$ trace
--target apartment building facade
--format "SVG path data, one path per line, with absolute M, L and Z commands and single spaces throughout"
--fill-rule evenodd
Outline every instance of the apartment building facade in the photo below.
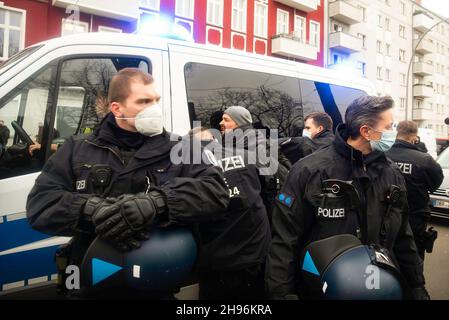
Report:
M 304 62 L 319 66 L 324 66 L 324 36 L 325 32 L 324 19 L 324 0 L 114 0 L 1 0 L 0 8 L 0 59 L 5 59 L 24 47 L 43 40 L 77 32 L 137 32 L 149 22 L 168 22 L 180 25 L 188 32 L 195 42 L 259 54 L 268 55 Z
M 424 36 L 418 45 L 419 38 L 442 19 L 416 2 L 408 0 L 329 0 L 327 10 L 329 20 L 327 46 L 329 51 L 326 67 L 352 72 L 369 79 L 374 84 L 378 95 L 391 95 L 395 102 L 394 114 L 397 122 L 406 119 L 416 121 L 419 127 L 433 129 L 439 138 L 448 138 L 448 126 L 444 124 L 445 117 L 449 116 L 448 59 L 449 24 L 444 22 Z
M 443 138 L 449 138 L 449 126 L 445 125 L 444 119 L 449 116 L 449 19 L 440 16 L 424 8 L 418 4 L 415 3 L 413 17 L 413 48 L 416 48 L 412 66 L 412 92 L 413 98 L 412 107 L 409 111 L 409 119 L 413 120 L 421 127 L 433 129 L 438 137 Z

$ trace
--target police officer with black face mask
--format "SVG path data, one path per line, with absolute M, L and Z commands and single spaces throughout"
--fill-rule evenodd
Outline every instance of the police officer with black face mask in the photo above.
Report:
M 409 224 L 405 182 L 398 168 L 383 153 L 393 145 L 396 133 L 392 131 L 393 119 L 393 100 L 389 97 L 364 96 L 353 101 L 349 106 L 345 115 L 345 124 L 338 125 L 334 143 L 297 162 L 289 173 L 286 182 L 277 198 L 277 203 L 273 216 L 273 237 L 267 261 L 266 274 L 266 284 L 270 297 L 276 299 L 295 298 L 298 294 L 302 298 L 314 298 L 310 293 L 299 273 L 301 269 L 299 260 L 307 246 L 319 240 L 342 234 L 349 234 L 358 238 L 363 244 L 380 246 L 389 253 L 405 280 L 410 298 L 419 299 L 430 299 L 424 285 L 423 262 L 418 254 Z
M 410 214 L 409 220 L 420 256 L 423 260 L 426 252 L 432 252 L 433 244 L 436 239 L 437 233 L 431 228 L 427 231 L 427 224 L 430 219 L 430 205 L 429 194 L 435 191 L 441 184 L 444 178 L 441 166 L 428 154 L 420 150 L 416 144 L 418 131 L 417 125 L 412 121 L 401 121 L 397 127 L 397 140 L 391 149 L 385 154 L 398 165 L 405 179 L 407 188 L 407 192 Z
M 139 248 L 141 241 L 148 240 L 148 228 L 157 222 L 172 223 L 188 223 L 211 218 L 219 215 L 227 208 L 229 197 L 221 169 L 209 164 L 175 164 L 171 161 L 170 153 L 175 144 L 163 127 L 161 106 L 159 104 L 160 96 L 156 91 L 152 76 L 134 68 L 125 68 L 112 78 L 109 89 L 110 111 L 92 135 L 72 137 L 48 160 L 29 195 L 27 203 L 27 217 L 32 227 L 44 233 L 61 236 L 74 236 L 70 247 L 69 264 L 79 265 L 88 247 L 95 237 L 99 236 L 123 251 Z

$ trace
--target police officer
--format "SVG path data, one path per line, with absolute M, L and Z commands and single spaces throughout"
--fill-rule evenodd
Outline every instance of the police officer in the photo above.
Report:
M 287 175 L 291 166 L 289 160 L 280 152 L 275 144 L 276 150 L 272 150 L 273 144 L 275 140 L 270 138 L 264 131 L 266 129 L 256 130 L 254 128 L 251 113 L 245 108 L 241 106 L 230 106 L 224 111 L 220 125 L 224 140 L 226 140 L 226 136 L 230 133 L 231 137 L 234 130 L 239 129 L 243 134 L 248 133 L 253 133 L 257 136 L 253 141 L 255 145 L 247 145 L 252 139 L 239 139 L 243 144 L 242 148 L 254 150 L 260 149 L 265 151 L 265 153 L 270 155 L 269 159 L 265 159 L 265 163 L 259 162 L 258 164 L 260 169 L 265 170 L 265 167 L 275 164 L 277 168 L 274 173 L 268 174 L 261 176 L 263 187 L 262 191 L 263 193 L 262 198 L 265 204 L 270 223 L 274 204 L 274 200 L 276 195 L 285 181 Z M 277 158 L 270 156 L 276 151 Z
M 334 134 L 332 133 L 333 123 L 332 119 L 326 112 L 312 112 L 305 117 L 304 122 L 304 128 L 302 132 L 302 137 L 297 136 L 285 139 L 284 141 L 281 141 L 280 146 L 282 151 L 293 165 L 300 159 L 327 145 L 331 144 L 334 138 Z
M 204 141 L 209 139 L 209 145 L 205 148 L 212 151 L 217 162 L 224 172 L 225 181 L 229 190 L 230 202 L 225 215 L 214 221 L 200 223 L 199 230 L 202 246 L 198 264 L 199 270 L 198 276 L 199 282 L 199 298 L 208 300 L 223 299 L 241 300 L 265 298 L 264 291 L 264 267 L 271 237 L 271 233 L 266 210 L 262 197 L 262 191 L 263 187 L 261 174 L 253 156 L 254 150 L 249 150 L 239 147 L 239 142 L 245 137 L 234 129 L 236 143 L 229 146 L 211 142 L 212 138 L 208 130 L 204 128 L 195 128 L 193 134 Z M 248 132 L 244 135 L 250 139 L 256 136 L 250 137 Z
M 393 121 L 393 100 L 389 97 L 364 96 L 353 101 L 349 106 L 345 115 L 345 123 L 338 126 L 334 143 L 297 162 L 292 168 L 277 200 L 273 216 L 273 237 L 267 261 L 266 284 L 270 297 L 278 299 L 295 298 L 298 294 L 307 299 L 307 288 L 302 284 L 298 259 L 306 246 L 318 240 L 341 234 L 351 234 L 358 237 L 364 245 L 376 244 L 388 250 L 393 256 L 410 290 L 411 297 L 418 299 L 430 299 L 424 286 L 423 263 L 417 252 L 408 220 L 405 182 L 398 168 L 383 153 L 395 142 L 395 133 L 392 129 Z M 343 187 L 349 192 L 340 192 Z
M 60 149 L 48 160 L 29 195 L 27 203 L 27 216 L 30 224 L 35 229 L 48 234 L 74 237 L 70 250 L 69 264 L 79 265 L 89 244 L 98 235 L 121 250 L 128 250 L 140 247 L 140 242 L 148 239 L 147 228 L 157 221 L 172 223 L 193 222 L 218 215 L 226 209 L 229 201 L 228 191 L 219 168 L 206 164 L 173 164 L 170 158 L 170 152 L 174 145 L 163 127 L 160 97 L 155 88 L 152 76 L 134 68 L 125 68 L 113 77 L 110 83 L 108 99 L 110 106 L 110 112 L 90 136 L 83 135 L 70 137 Z
M 413 232 L 418 251 L 422 259 L 424 259 L 425 251 L 431 252 L 436 237 L 436 232 L 432 229 L 427 230 L 427 224 L 430 219 L 430 205 L 429 194 L 435 191 L 441 184 L 444 178 L 441 166 L 428 154 L 419 150 L 416 143 L 417 139 L 418 129 L 417 125 L 412 121 L 401 121 L 397 127 L 397 140 L 391 149 L 385 154 L 397 164 L 405 179 L 407 188 L 407 195 L 409 206 L 410 215 L 409 219 L 411 228 Z

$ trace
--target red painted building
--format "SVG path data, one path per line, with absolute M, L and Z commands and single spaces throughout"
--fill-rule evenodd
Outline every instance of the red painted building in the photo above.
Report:
M 7 41 L 9 31 L 21 39 L 18 40 L 20 49 L 37 42 L 75 32 L 95 32 L 99 31 L 118 32 L 133 32 L 138 29 L 139 22 L 150 19 L 165 20 L 179 24 L 189 31 L 195 42 L 235 49 L 259 54 L 270 55 L 307 62 L 319 66 L 324 66 L 324 0 L 116 0 L 47 0 L 0 0 L 0 44 L 4 42 L 0 50 L 0 59 L 5 58 L 16 50 L 17 41 Z M 1 38 L 2 18 L 2 10 L 21 17 L 20 26 L 13 25 L 10 29 L 5 30 L 4 39 Z M 20 37 L 16 34 L 20 29 Z M 76 9 L 72 5 L 77 4 Z

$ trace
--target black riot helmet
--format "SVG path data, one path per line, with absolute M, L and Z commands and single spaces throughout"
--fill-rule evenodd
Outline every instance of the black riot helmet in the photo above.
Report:
M 315 298 L 335 300 L 398 300 L 403 298 L 403 282 L 401 274 L 386 249 L 375 246 L 362 245 L 359 239 L 352 235 L 344 234 L 313 242 L 306 247 L 303 253 L 300 266 L 303 286 L 306 286 L 305 291 L 310 293 Z
M 158 292 L 174 290 L 182 285 L 191 275 L 197 256 L 197 244 L 191 231 L 185 227 L 171 227 L 162 228 L 156 227 L 150 230 L 150 238 L 142 243 L 140 248 L 127 252 L 120 251 L 107 242 L 98 237 L 92 242 L 85 255 L 81 267 L 81 283 L 83 287 L 92 292 L 113 288 L 119 288 L 136 289 L 141 291 Z

